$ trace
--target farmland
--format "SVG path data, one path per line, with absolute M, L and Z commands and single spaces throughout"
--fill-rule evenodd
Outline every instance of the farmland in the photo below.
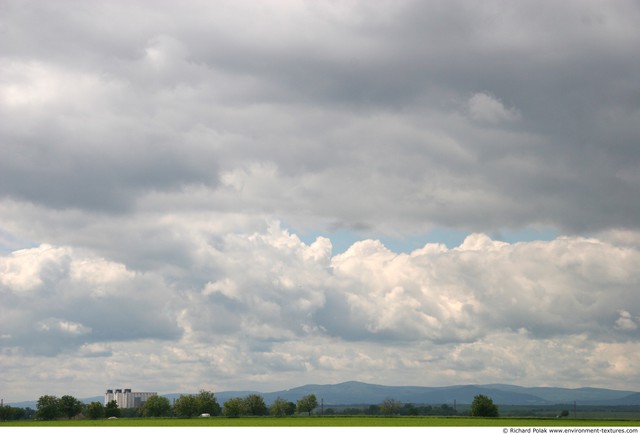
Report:
M 178 418 L 127 418 L 112 420 L 67 420 L 45 421 L 16 421 L 0 423 L 0 427 L 37 427 L 41 426 L 56 427 L 182 427 L 287 427 L 388 427 L 394 426 L 403 427 L 433 427 L 448 426 L 452 427 L 477 426 L 516 426 L 520 427 L 561 426 L 638 426 L 638 420 L 559 419 L 553 418 L 481 418 L 459 417 L 414 417 L 410 416 L 396 417 L 352 416 L 325 417 L 313 416 L 309 417 L 286 417 L 282 418 L 268 417 L 252 417 L 230 418 L 221 417 L 184 419 Z

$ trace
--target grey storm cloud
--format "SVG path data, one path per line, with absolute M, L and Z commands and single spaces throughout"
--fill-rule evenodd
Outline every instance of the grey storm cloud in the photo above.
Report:
M 570 387 L 626 385 L 638 374 L 640 303 L 637 295 L 640 236 L 640 146 L 640 57 L 640 9 L 635 2 L 509 1 L 250 2 L 43 2 L 4 0 L 0 6 L 0 362 L 8 389 L 27 395 L 63 383 L 99 390 L 116 377 L 168 392 L 227 387 L 254 389 L 356 379 L 404 384 L 416 377 L 431 385 L 486 381 L 540 383 L 559 377 Z M 397 253 L 378 240 L 421 238 L 434 229 L 468 234 L 458 246 L 427 242 Z M 544 241 L 499 241 L 486 235 L 534 229 L 555 234 Z M 362 240 L 340 251 L 329 238 L 345 232 Z M 25 369 L 32 373 L 33 385 L 21 383 Z M 145 366 L 134 376 L 130 366 Z
M 387 232 L 399 222 L 414 231 L 445 224 L 488 231 L 502 227 L 555 226 L 571 232 L 637 226 L 639 210 L 632 193 L 638 188 L 637 168 L 638 59 L 631 54 L 639 38 L 633 26 L 639 10 L 627 1 L 603 9 L 592 4 L 511 4 L 497 1 L 475 6 L 460 1 L 346 6 L 298 3 L 285 6 L 217 3 L 213 5 L 186 4 L 177 9 L 164 2 L 149 10 L 143 3 L 102 5 L 90 4 L 67 8 L 6 1 L 2 66 L 4 86 L 2 196 L 58 208 L 127 211 L 149 192 L 179 191 L 191 185 L 203 185 L 220 195 L 220 177 L 242 171 L 262 183 L 255 172 L 271 167 L 271 191 L 241 191 L 234 204 L 211 201 L 211 210 L 276 212 L 304 224 L 300 214 L 313 214 L 330 223 L 365 224 Z

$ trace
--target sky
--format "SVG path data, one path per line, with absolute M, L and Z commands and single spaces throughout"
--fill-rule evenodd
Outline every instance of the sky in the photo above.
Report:
M 640 31 L 640 5 L 634 1 L 456 1 L 368 0 L 80 1 L 0 0 L 0 395 L 6 404 L 50 395 L 96 396 L 113 387 L 161 393 L 236 390 L 276 391 L 306 384 L 331 384 L 354 380 L 379 384 L 432 386 L 501 383 L 529 386 L 598 387 L 640 391 Z

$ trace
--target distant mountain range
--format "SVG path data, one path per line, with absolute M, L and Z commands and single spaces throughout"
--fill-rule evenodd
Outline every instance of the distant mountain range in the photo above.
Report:
M 268 405 L 279 397 L 294 402 L 308 394 L 315 394 L 318 400 L 322 399 L 325 405 L 354 405 L 377 404 L 388 398 L 393 398 L 404 403 L 427 404 L 470 404 L 476 395 L 481 394 L 488 396 L 498 405 L 549 405 L 575 402 L 579 405 L 619 406 L 640 405 L 640 392 L 624 391 L 600 388 L 579 388 L 575 389 L 552 387 L 525 387 L 502 384 L 474 385 L 465 385 L 441 387 L 400 386 L 385 386 L 351 381 L 332 385 L 308 385 L 280 391 L 264 393 L 255 391 L 234 391 L 214 392 L 220 404 L 233 397 L 243 397 L 253 393 L 261 394 Z M 11 406 L 36 408 L 36 400 L 6 404 Z M 80 399 L 86 403 L 94 401 L 103 402 L 103 395 Z M 162 395 L 172 401 L 179 397 L 180 393 Z
M 307 385 L 277 392 L 261 393 L 267 404 L 280 397 L 294 402 L 303 396 L 311 393 L 324 400 L 325 405 L 376 404 L 388 398 L 394 398 L 404 403 L 425 404 L 451 404 L 455 401 L 459 404 L 470 404 L 476 395 L 481 394 L 489 396 L 496 404 L 509 405 L 550 405 L 575 401 L 581 405 L 640 405 L 640 393 L 596 388 L 585 388 L 573 389 L 549 387 L 524 387 L 498 384 L 482 385 L 465 385 L 441 387 L 399 386 L 385 386 L 352 381 L 333 385 Z M 253 392 L 223 392 L 216 394 L 222 402 L 231 397 L 244 396 Z

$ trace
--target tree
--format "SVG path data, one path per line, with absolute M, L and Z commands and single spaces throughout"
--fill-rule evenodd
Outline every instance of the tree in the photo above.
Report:
M 379 408 L 381 413 L 388 416 L 398 413 L 401 405 L 400 401 L 391 398 L 387 398 L 380 404 Z
M 17 420 L 28 419 L 32 417 L 31 411 L 32 412 L 34 411 L 29 408 L 23 408 L 13 407 L 5 405 L 0 405 L 0 421 Z
M 296 411 L 296 404 L 293 402 L 289 401 L 286 406 L 285 413 L 285 415 L 290 416 L 294 415 Z
M 457 410 L 453 407 L 452 407 L 447 404 L 442 404 L 438 410 L 436 411 L 439 415 L 450 416 L 455 415 L 457 414 Z
M 44 395 L 39 398 L 37 404 L 37 410 L 36 417 L 40 419 L 47 420 L 51 420 L 55 419 L 60 416 L 61 412 L 60 407 L 60 400 L 56 396 L 48 395 Z
M 276 417 L 289 416 L 295 414 L 296 410 L 296 404 L 279 397 L 270 405 L 269 410 L 269 414 Z
M 498 407 L 493 403 L 492 399 L 484 395 L 480 394 L 475 396 L 470 408 L 470 415 L 474 417 L 498 417 Z
M 310 394 L 303 397 L 297 401 L 297 410 L 300 414 L 300 412 L 308 412 L 310 417 L 312 411 L 318 406 L 316 397 L 314 394 Z
M 60 398 L 59 402 L 61 413 L 69 419 L 70 419 L 81 413 L 83 409 L 83 403 L 74 397 L 69 395 L 65 395 Z
M 14 407 L 4 405 L 0 407 L 0 421 L 15 420 L 22 420 L 33 419 L 36 411 L 30 408 Z
M 213 392 L 201 390 L 197 396 L 198 406 L 198 410 L 199 414 L 207 413 L 211 415 L 219 415 L 221 412 L 221 408 L 217 401 L 217 400 Z
M 413 404 L 409 403 L 403 406 L 401 415 L 402 414 L 404 414 L 410 416 L 418 416 L 419 414 L 419 410 Z
M 343 409 L 342 413 L 346 415 L 359 415 L 365 413 L 365 409 L 350 407 L 348 408 Z
M 174 403 L 174 411 L 178 416 L 185 417 L 192 417 L 197 415 L 202 414 L 199 410 L 199 405 L 197 396 L 191 395 L 181 395 Z
M 86 410 L 87 412 L 87 416 L 91 419 L 99 419 L 104 418 L 105 414 L 105 409 L 102 403 L 100 402 L 94 401 L 87 405 Z
M 169 400 L 165 397 L 155 395 L 148 398 L 143 407 L 143 416 L 148 417 L 158 417 L 169 416 L 171 413 L 171 406 Z
M 0 421 L 12 420 L 12 408 L 8 406 L 0 406 Z
M 106 404 L 105 409 L 105 416 L 106 418 L 115 417 L 120 417 L 121 415 L 121 411 L 119 408 L 116 400 L 112 400 Z
M 19 409 L 8 406 L 4 405 L 3 405 L 1 406 L 0 407 L 0 421 L 15 420 L 20 419 L 19 415 L 16 414 L 18 413 L 14 410 L 18 410 Z
M 228 417 L 238 417 L 247 414 L 246 404 L 245 399 L 238 397 L 236 398 L 232 398 L 226 401 L 224 404 L 223 414 Z
M 380 410 L 379 406 L 377 405 L 370 405 L 366 412 L 366 414 L 372 415 L 376 415 L 379 414 Z
M 280 417 L 285 416 L 288 404 L 288 403 L 285 399 L 278 397 L 271 405 L 269 408 L 269 414 L 276 417 Z
M 268 414 L 268 410 L 263 398 L 263 397 L 257 394 L 251 394 L 244 398 L 245 402 L 245 407 L 248 415 L 255 416 L 263 416 Z

